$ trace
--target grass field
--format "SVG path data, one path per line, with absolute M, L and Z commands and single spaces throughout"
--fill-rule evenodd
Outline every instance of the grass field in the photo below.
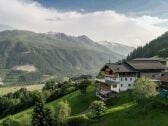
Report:
M 14 92 L 20 89 L 21 88 L 26 88 L 31 91 L 36 90 L 41 90 L 44 85 L 45 84 L 37 84 L 35 85 L 30 85 L 16 86 L 2 87 L 0 87 L 0 96 L 6 94 L 10 92 Z
M 81 113 L 88 109 L 90 103 L 95 99 L 96 99 L 95 94 L 95 86 L 93 85 L 89 87 L 88 91 L 86 96 L 82 96 L 79 91 L 76 91 L 59 99 L 54 101 L 47 104 L 47 106 L 53 106 L 55 108 L 57 106 L 58 102 L 63 101 L 68 101 L 68 103 L 69 103 L 71 107 L 72 115 L 80 114 Z M 22 125 L 24 126 L 28 126 L 30 125 L 32 109 L 33 108 L 28 109 L 22 112 L 18 113 L 12 116 L 16 119 L 25 124 Z M 0 119 L 0 123 L 1 123 L 3 119 L 1 121 Z
M 138 106 L 137 107 L 131 96 L 131 92 L 129 90 L 128 92 L 124 92 L 122 93 L 117 97 L 111 100 L 106 103 L 108 108 L 106 112 L 100 119 L 91 120 L 89 124 L 89 126 L 167 126 L 168 124 L 168 111 L 156 110 L 149 110 L 146 112 L 142 111 Z M 90 85 L 88 92 L 86 96 L 82 96 L 79 91 L 74 92 L 59 99 L 47 104 L 49 106 L 53 106 L 54 108 L 57 106 L 58 102 L 67 100 L 69 103 L 72 109 L 72 116 L 76 116 L 87 112 L 88 108 L 90 104 L 93 100 L 97 99 L 95 96 L 95 87 L 93 84 L 91 87 Z M 31 118 L 32 108 L 29 109 L 14 115 L 12 116 L 23 124 L 23 126 L 30 126 Z M 2 120 L 0 120 L 1 124 Z

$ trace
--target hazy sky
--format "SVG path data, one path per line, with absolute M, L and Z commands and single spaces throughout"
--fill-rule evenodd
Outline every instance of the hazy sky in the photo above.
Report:
M 0 30 L 10 29 L 14 29 L 29 30 L 36 32 L 63 32 L 70 35 L 87 35 L 92 39 L 96 41 L 100 41 L 105 40 L 113 42 L 117 42 L 128 45 L 132 46 L 136 46 L 143 45 L 153 39 L 164 33 L 168 28 L 168 0 L 0 0 Z

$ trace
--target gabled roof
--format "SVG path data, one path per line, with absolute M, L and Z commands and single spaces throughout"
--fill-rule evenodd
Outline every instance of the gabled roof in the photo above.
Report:
M 152 57 L 150 58 L 138 58 L 132 59 L 135 61 L 167 61 L 163 58 L 156 57 Z
M 158 61 L 143 61 L 133 60 L 131 61 L 130 61 L 125 62 L 136 70 L 162 70 L 166 69 L 166 66 L 162 64 Z
M 118 73 L 123 72 L 137 72 L 131 68 L 131 67 L 126 64 L 110 63 L 105 64 L 110 67 L 114 72 L 120 72 Z

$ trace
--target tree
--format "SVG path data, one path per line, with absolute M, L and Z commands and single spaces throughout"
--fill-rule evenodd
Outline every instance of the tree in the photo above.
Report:
M 56 112 L 56 116 L 57 124 L 61 126 L 66 124 L 71 113 L 71 109 L 68 103 L 67 104 L 67 100 L 66 102 L 61 101 L 60 103 L 59 101 Z
M 104 102 L 102 101 L 93 101 L 90 106 L 91 112 L 92 115 L 98 117 L 103 113 L 105 112 L 106 108 L 106 106 Z
M 137 79 L 135 82 L 135 87 L 133 93 L 135 100 L 137 103 L 144 106 L 150 99 L 151 98 L 156 96 L 157 94 L 156 88 L 157 86 L 156 84 L 147 78 L 145 77 L 144 77 Z
M 168 48 L 164 48 L 160 50 L 158 54 L 160 58 L 161 57 L 166 58 L 168 57 Z
M 87 87 L 92 83 L 90 80 L 84 80 L 80 82 L 78 86 L 79 91 L 80 89 L 81 94 L 86 94 Z
M 49 108 L 45 108 L 44 106 L 44 102 L 40 97 L 38 101 L 37 99 L 37 102 L 36 102 L 34 110 L 32 114 L 32 125 L 35 126 L 54 126 L 54 121 L 55 123 L 54 119 L 54 115 L 52 115 L 52 112 Z
M 54 80 L 50 80 L 46 82 L 44 88 L 43 86 L 43 90 L 53 90 L 58 87 L 57 86 L 57 85 L 55 81 Z
M 48 126 L 55 126 L 55 116 L 54 118 L 55 113 L 54 109 L 51 107 L 47 107 L 49 108 L 45 108 L 45 111 L 44 109 L 46 120 L 45 118 L 47 125 Z

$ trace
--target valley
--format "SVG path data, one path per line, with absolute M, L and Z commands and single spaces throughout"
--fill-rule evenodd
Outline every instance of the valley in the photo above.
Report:
M 73 37 L 75 36 L 69 36 L 63 33 L 36 33 L 29 31 L 13 30 L 11 31 L 6 31 L 0 32 L 0 66 L 1 70 L 0 75 L 2 79 L 4 84 L 36 83 L 43 80 L 42 79 L 46 75 L 58 77 L 69 76 L 74 76 L 79 74 L 83 74 L 83 73 L 96 75 L 99 67 L 100 67 L 105 63 L 109 61 L 109 59 L 113 62 L 120 60 L 124 57 L 134 48 L 118 44 L 117 50 L 110 49 L 113 45 L 108 46 L 108 47 L 93 41 L 85 35 L 81 36 Z M 124 51 L 124 55 L 120 52 Z M 121 45 L 123 47 L 120 49 Z M 116 48 L 116 46 L 113 47 Z

